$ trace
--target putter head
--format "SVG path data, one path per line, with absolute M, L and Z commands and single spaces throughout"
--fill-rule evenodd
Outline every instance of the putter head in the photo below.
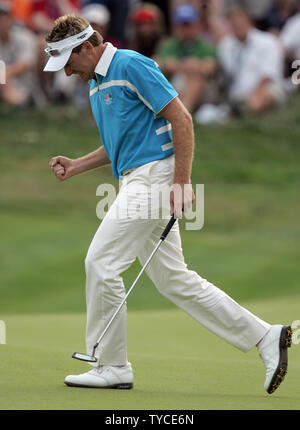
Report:
M 92 362 L 96 362 L 99 360 L 94 356 L 92 356 L 76 352 L 74 352 L 72 356 L 72 358 L 77 359 L 83 361 Z

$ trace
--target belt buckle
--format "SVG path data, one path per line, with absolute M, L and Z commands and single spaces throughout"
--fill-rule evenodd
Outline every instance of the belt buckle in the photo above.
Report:
M 122 176 L 125 176 L 129 174 L 135 170 L 135 168 L 129 168 L 131 169 L 127 169 L 123 171 L 122 172 Z

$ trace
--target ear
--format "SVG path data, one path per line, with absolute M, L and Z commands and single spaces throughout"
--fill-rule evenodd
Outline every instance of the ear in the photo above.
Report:
M 88 41 L 84 41 L 82 45 L 82 49 L 83 49 L 88 53 L 94 50 L 94 45 L 93 47 L 92 43 L 87 40 Z

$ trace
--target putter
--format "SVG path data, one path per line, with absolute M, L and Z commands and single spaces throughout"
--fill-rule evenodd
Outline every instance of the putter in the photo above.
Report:
M 104 330 L 101 334 L 94 346 L 93 349 L 92 355 L 88 355 L 76 352 L 73 353 L 72 358 L 84 361 L 91 362 L 96 362 L 99 360 L 95 356 L 96 349 L 107 331 L 125 302 L 130 293 L 138 281 L 158 249 L 163 241 L 164 241 L 175 222 L 177 218 L 174 213 L 169 221 L 161 236 L 159 241 L 149 257 L 148 258 L 138 275 L 121 302 L 108 323 Z

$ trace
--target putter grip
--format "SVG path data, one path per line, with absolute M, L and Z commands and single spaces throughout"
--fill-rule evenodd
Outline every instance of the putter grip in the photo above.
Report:
M 160 238 L 161 240 L 165 240 L 165 239 L 167 236 L 172 227 L 176 221 L 177 218 L 176 218 L 174 214 L 173 214 L 165 229 L 162 234 Z

